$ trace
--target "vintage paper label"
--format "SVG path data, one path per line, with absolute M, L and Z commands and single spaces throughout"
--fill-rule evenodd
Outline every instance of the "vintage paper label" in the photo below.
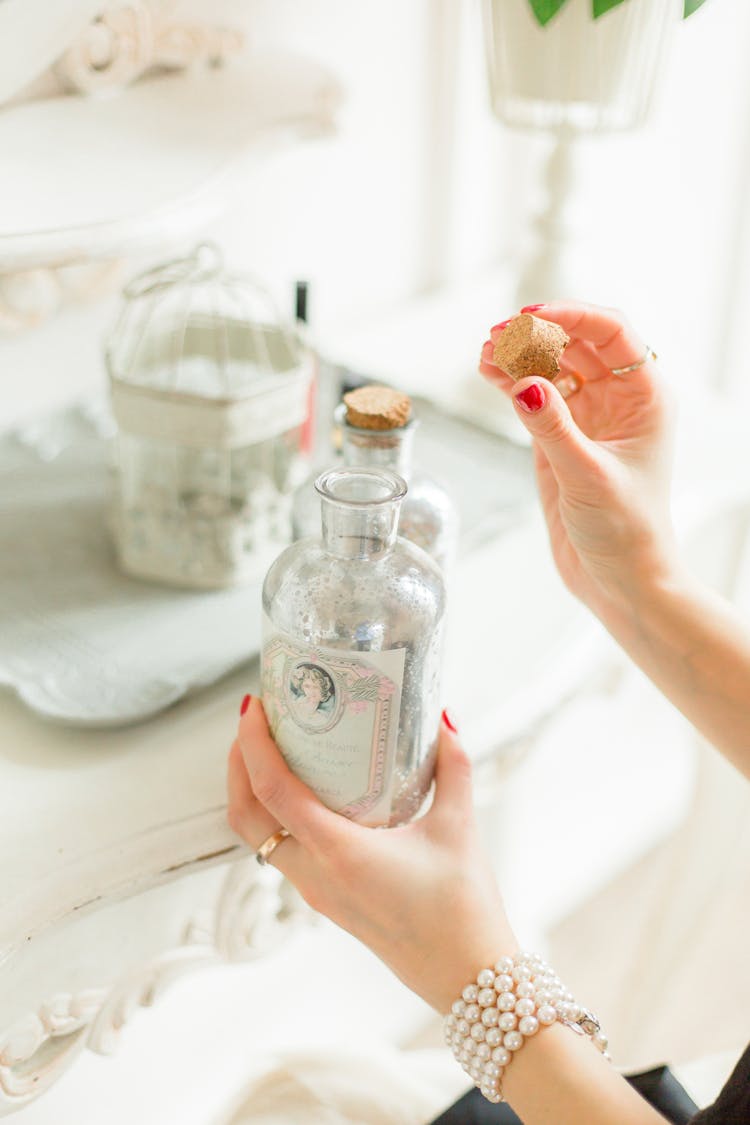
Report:
M 405 649 L 360 653 L 322 647 L 307 647 L 277 631 L 265 616 L 262 658 L 262 684 L 264 705 L 271 731 L 291 769 L 332 809 L 364 823 L 385 823 L 389 816 L 399 724 Z

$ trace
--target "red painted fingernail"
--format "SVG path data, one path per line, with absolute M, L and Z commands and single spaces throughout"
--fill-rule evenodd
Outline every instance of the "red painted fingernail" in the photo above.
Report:
M 252 698 L 251 694 L 246 694 L 243 699 L 240 710 L 240 715 L 244 716 L 248 708 Z
M 457 728 L 450 714 L 447 709 L 444 709 L 442 713 L 442 721 L 448 728 L 452 733 L 457 733 Z
M 536 311 L 545 307 L 545 303 L 540 303 L 524 306 L 521 310 L 522 313 L 532 313 Z
M 491 328 L 491 332 L 498 331 L 502 331 L 510 322 L 510 321 L 515 318 L 511 317 L 503 321 L 496 325 Z
M 540 384 L 533 383 L 515 396 L 515 398 L 527 412 L 533 413 L 538 411 L 544 406 L 546 399 L 545 393 Z

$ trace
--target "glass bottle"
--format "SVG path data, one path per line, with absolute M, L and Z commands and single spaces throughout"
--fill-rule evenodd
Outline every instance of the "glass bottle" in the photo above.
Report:
M 397 536 L 399 509 L 407 488 L 402 478 L 387 469 L 333 468 L 316 480 L 322 519 L 322 539 L 305 539 L 286 549 L 269 569 L 263 588 L 262 692 L 270 728 L 288 764 L 329 807 L 368 826 L 389 826 L 409 821 L 419 810 L 432 782 L 440 715 L 440 686 L 445 608 L 445 585 L 441 572 L 425 552 Z
M 399 534 L 424 549 L 437 563 L 446 575 L 450 573 L 456 552 L 458 533 L 458 515 L 454 504 L 443 488 L 430 477 L 413 469 L 413 444 L 420 420 L 412 415 L 405 423 L 378 429 L 366 428 L 352 424 L 348 417 L 349 410 L 346 401 L 337 406 L 334 417 L 341 444 L 341 458 L 345 466 L 391 469 L 407 481 L 408 491 L 401 505 Z M 298 490 L 293 500 L 293 537 L 297 539 L 316 532 L 318 520 L 317 504 L 312 480 L 308 479 Z M 377 388 L 367 386 L 362 391 L 371 392 Z M 411 406 L 407 396 L 402 396 L 405 401 Z

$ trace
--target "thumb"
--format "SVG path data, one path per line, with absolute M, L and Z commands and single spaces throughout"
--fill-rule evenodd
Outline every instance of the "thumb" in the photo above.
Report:
M 449 712 L 444 711 L 441 717 L 435 778 L 435 792 L 431 812 L 438 814 L 443 810 L 447 810 L 454 817 L 457 809 L 470 810 L 472 805 L 472 795 L 471 762 L 461 745 L 453 719 Z
M 561 487 L 579 485 L 589 478 L 592 467 L 599 462 L 598 450 L 595 443 L 582 432 L 572 417 L 569 407 L 556 387 L 547 379 L 527 378 L 519 381 L 513 388 L 512 399 L 518 417 L 545 455 Z

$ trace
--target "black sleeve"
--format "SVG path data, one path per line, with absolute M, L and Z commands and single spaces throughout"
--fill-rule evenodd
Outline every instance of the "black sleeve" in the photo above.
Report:
M 748 1047 L 713 1105 L 697 1113 L 691 1120 L 690 1125 L 750 1125 L 750 1047 Z
M 659 1110 L 672 1125 L 691 1125 L 697 1107 L 668 1068 L 662 1066 L 645 1072 L 628 1076 L 627 1080 L 653 1107 Z M 472 1089 L 437 1119 L 432 1125 L 523 1125 L 521 1120 L 506 1103 L 493 1104 L 486 1100 L 477 1089 Z M 749 1118 L 744 1125 L 750 1125 Z
M 700 1111 L 669 1069 L 661 1066 L 645 1072 L 627 1076 L 628 1082 L 673 1125 L 750 1125 L 750 1047 L 748 1047 L 714 1104 Z M 477 1089 L 473 1088 L 431 1124 L 434 1125 L 523 1125 L 521 1120 L 506 1103 L 494 1104 L 487 1101 Z

